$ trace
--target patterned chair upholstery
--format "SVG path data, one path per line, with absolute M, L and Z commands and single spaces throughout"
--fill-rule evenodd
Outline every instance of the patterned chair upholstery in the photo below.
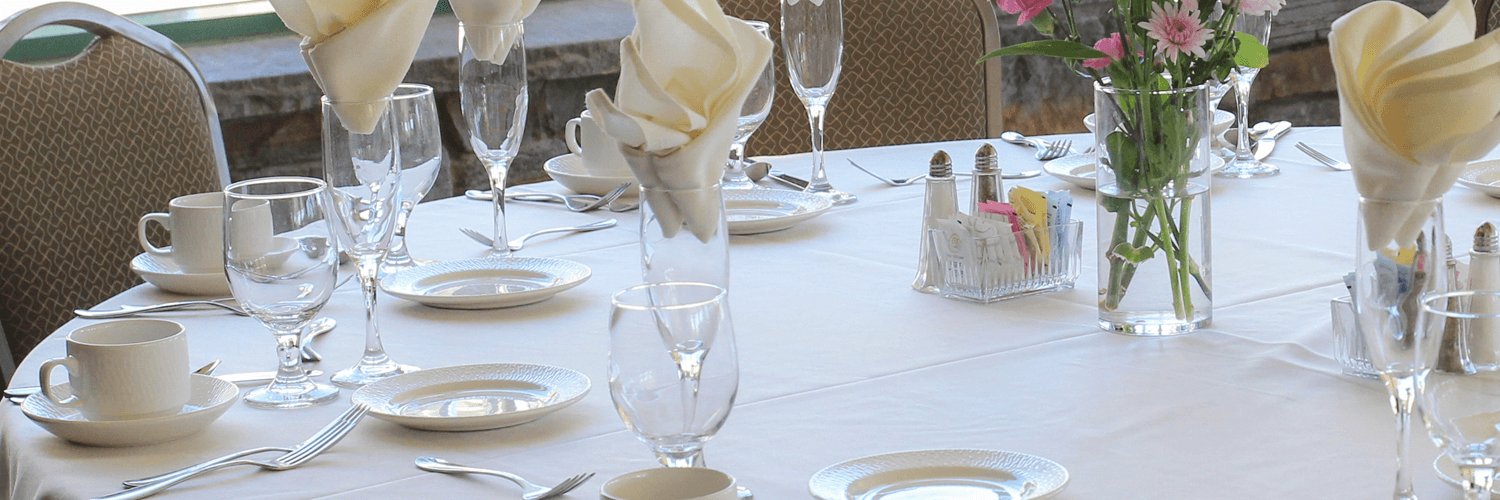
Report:
M 84 29 L 98 36 L 85 50 L 64 62 L 34 65 L 0 59 L 0 320 L 12 357 L 17 363 L 41 340 L 73 317 L 72 309 L 90 307 L 141 282 L 127 267 L 141 249 L 136 236 L 137 219 L 148 212 L 164 212 L 175 196 L 222 189 L 229 175 L 215 107 L 199 72 L 178 46 L 162 35 L 96 7 L 66 2 L 35 7 L 0 22 L 0 55 L 26 34 L 44 25 L 61 24 Z
M 825 123 L 827 149 L 846 149 L 905 143 L 998 137 L 1002 131 L 1001 72 L 998 58 L 979 66 L 973 63 L 982 55 L 999 47 L 998 23 L 993 0 L 932 0 L 910 1 L 843 0 L 845 46 L 842 72 Z M 748 155 L 771 155 L 810 151 L 810 130 L 805 109 L 791 88 L 781 47 L 780 0 L 720 0 L 726 14 L 740 19 L 765 21 L 771 26 L 777 82 L 772 113 L 747 144 Z
M 1500 0 L 1475 0 L 1476 26 L 1476 37 L 1484 35 L 1493 31 L 1500 26 L 1500 4 Z

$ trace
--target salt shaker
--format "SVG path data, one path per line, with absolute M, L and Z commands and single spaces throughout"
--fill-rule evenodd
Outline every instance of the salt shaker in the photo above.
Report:
M 1470 273 L 1469 290 L 1490 291 L 1500 290 L 1500 237 L 1491 223 L 1486 222 L 1476 229 L 1470 255 Z M 1493 368 L 1500 361 L 1497 357 L 1497 349 L 1500 349 L 1500 322 L 1493 318 L 1478 318 L 1470 321 L 1468 334 L 1470 361 L 1478 368 Z M 1500 312 L 1500 305 L 1492 296 L 1474 296 L 1470 304 L 1470 311 L 1475 314 L 1489 314 Z
M 937 225 L 937 220 L 953 218 L 957 212 L 956 182 L 953 175 L 951 157 L 945 152 L 940 150 L 931 157 L 929 173 L 926 179 L 925 203 L 922 229 L 920 236 L 920 251 L 916 277 L 911 287 L 921 292 L 936 294 L 944 282 L 944 274 L 932 242 L 930 234 Z
M 1002 173 L 998 165 L 998 155 L 994 147 L 986 142 L 976 153 L 971 190 L 971 202 L 969 206 L 969 214 L 980 214 L 979 204 L 991 201 L 1006 202 L 1003 188 Z

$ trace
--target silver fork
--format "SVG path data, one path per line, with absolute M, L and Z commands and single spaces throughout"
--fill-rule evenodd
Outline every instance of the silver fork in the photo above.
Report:
M 588 212 L 608 205 L 621 196 L 630 187 L 632 183 L 623 183 L 618 187 L 602 196 L 588 195 L 567 195 L 552 193 L 506 193 L 506 200 L 550 202 L 557 202 L 563 204 L 567 209 L 577 212 Z M 468 198 L 478 200 L 491 200 L 493 195 L 491 191 L 468 190 L 465 194 Z
M 267 470 L 280 471 L 295 468 L 311 460 L 338 442 L 351 431 L 369 410 L 368 406 L 360 404 L 352 407 L 337 419 L 298 446 L 291 452 L 269 461 L 244 460 L 244 459 L 202 464 L 159 477 L 156 481 L 110 495 L 97 498 L 93 500 L 133 500 L 148 497 L 201 474 L 238 465 L 254 465 Z
M 232 304 L 236 299 L 230 298 L 210 300 L 194 300 L 173 302 L 144 306 L 133 306 L 127 305 L 113 311 L 100 311 L 81 309 L 73 311 L 78 317 L 88 319 L 106 319 L 130 316 L 142 313 L 171 311 L 195 308 L 204 306 L 220 308 L 241 316 L 247 316 L 247 313 L 237 306 Z
M 436 457 L 424 456 L 416 459 L 415 464 L 418 468 L 425 471 L 450 474 L 470 473 L 492 475 L 508 479 L 522 487 L 523 491 L 522 500 L 539 500 L 557 497 L 568 492 L 592 478 L 595 473 L 585 473 L 574 476 L 563 481 L 556 486 L 549 488 L 534 484 L 514 474 L 498 471 L 472 467 L 455 464 Z
M 540 235 L 561 232 L 586 232 L 609 228 L 617 225 L 617 219 L 612 218 L 605 220 L 578 226 L 563 227 L 540 230 L 519 237 L 508 242 L 509 247 L 511 251 L 520 251 L 527 240 Z M 468 228 L 460 228 L 463 233 L 472 239 L 486 246 L 493 246 L 493 239 L 475 230 Z
M 1352 168 L 1348 163 L 1337 160 L 1324 154 L 1301 142 L 1297 142 L 1296 148 L 1308 156 L 1322 164 L 1334 170 L 1341 171 L 1348 171 Z
M 923 180 L 926 175 L 921 175 L 905 178 L 898 179 L 894 178 L 888 178 L 875 173 L 863 167 L 855 162 L 851 159 L 846 159 L 846 161 L 859 170 L 877 179 L 890 186 L 906 186 Z
M 1048 143 L 1046 148 L 1038 152 L 1036 159 L 1043 161 L 1048 161 L 1066 156 L 1071 153 L 1071 147 L 1072 141 L 1067 139 Z

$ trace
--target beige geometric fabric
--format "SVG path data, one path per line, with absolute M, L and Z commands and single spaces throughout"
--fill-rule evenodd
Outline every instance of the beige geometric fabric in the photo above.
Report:
M 1481 36 L 1500 28 L 1500 8 L 1497 8 L 1497 4 L 1500 4 L 1500 0 L 1476 0 L 1476 9 L 1484 9 L 1483 13 L 1477 17 L 1477 25 L 1479 31 L 1476 36 Z
M 957 140 L 987 137 L 986 92 L 1000 89 L 986 89 L 985 66 L 974 63 L 985 51 L 983 15 L 994 17 L 993 10 L 977 10 L 975 0 L 933 0 L 909 1 L 843 0 L 844 43 L 843 68 L 825 120 L 825 149 L 833 150 L 905 143 Z M 720 0 L 727 16 L 767 22 L 777 48 L 774 52 L 777 85 L 772 112 L 764 124 L 753 134 L 747 147 L 749 155 L 783 154 L 810 151 L 810 126 L 804 106 L 790 87 L 781 40 L 779 0 Z
M 173 61 L 122 36 L 105 36 L 97 39 L 72 60 L 38 67 L 0 59 L 0 320 L 17 363 L 42 339 L 71 318 L 73 309 L 92 306 L 140 282 L 127 265 L 141 250 L 136 237 L 137 220 L 148 212 L 165 212 L 172 197 L 221 189 L 213 145 L 200 93 L 191 75 Z

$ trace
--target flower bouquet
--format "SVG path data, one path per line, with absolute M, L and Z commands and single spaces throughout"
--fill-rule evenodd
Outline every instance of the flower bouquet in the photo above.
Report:
M 1100 327 L 1130 334 L 1159 335 L 1186 333 L 1207 325 L 1212 317 L 1208 225 L 1209 164 L 1213 110 L 1208 107 L 1209 82 L 1227 79 L 1234 66 L 1265 67 L 1269 52 L 1255 37 L 1234 31 L 1236 16 L 1274 14 L 1285 0 L 1204 0 L 1117 0 L 1102 23 L 1113 32 L 1088 46 L 1081 40 L 1071 0 L 997 0 L 1001 10 L 1019 14 L 1018 24 L 1028 23 L 1050 39 L 1017 44 L 996 50 L 980 59 L 1012 55 L 1043 55 L 1061 58 L 1095 81 L 1097 164 Z

